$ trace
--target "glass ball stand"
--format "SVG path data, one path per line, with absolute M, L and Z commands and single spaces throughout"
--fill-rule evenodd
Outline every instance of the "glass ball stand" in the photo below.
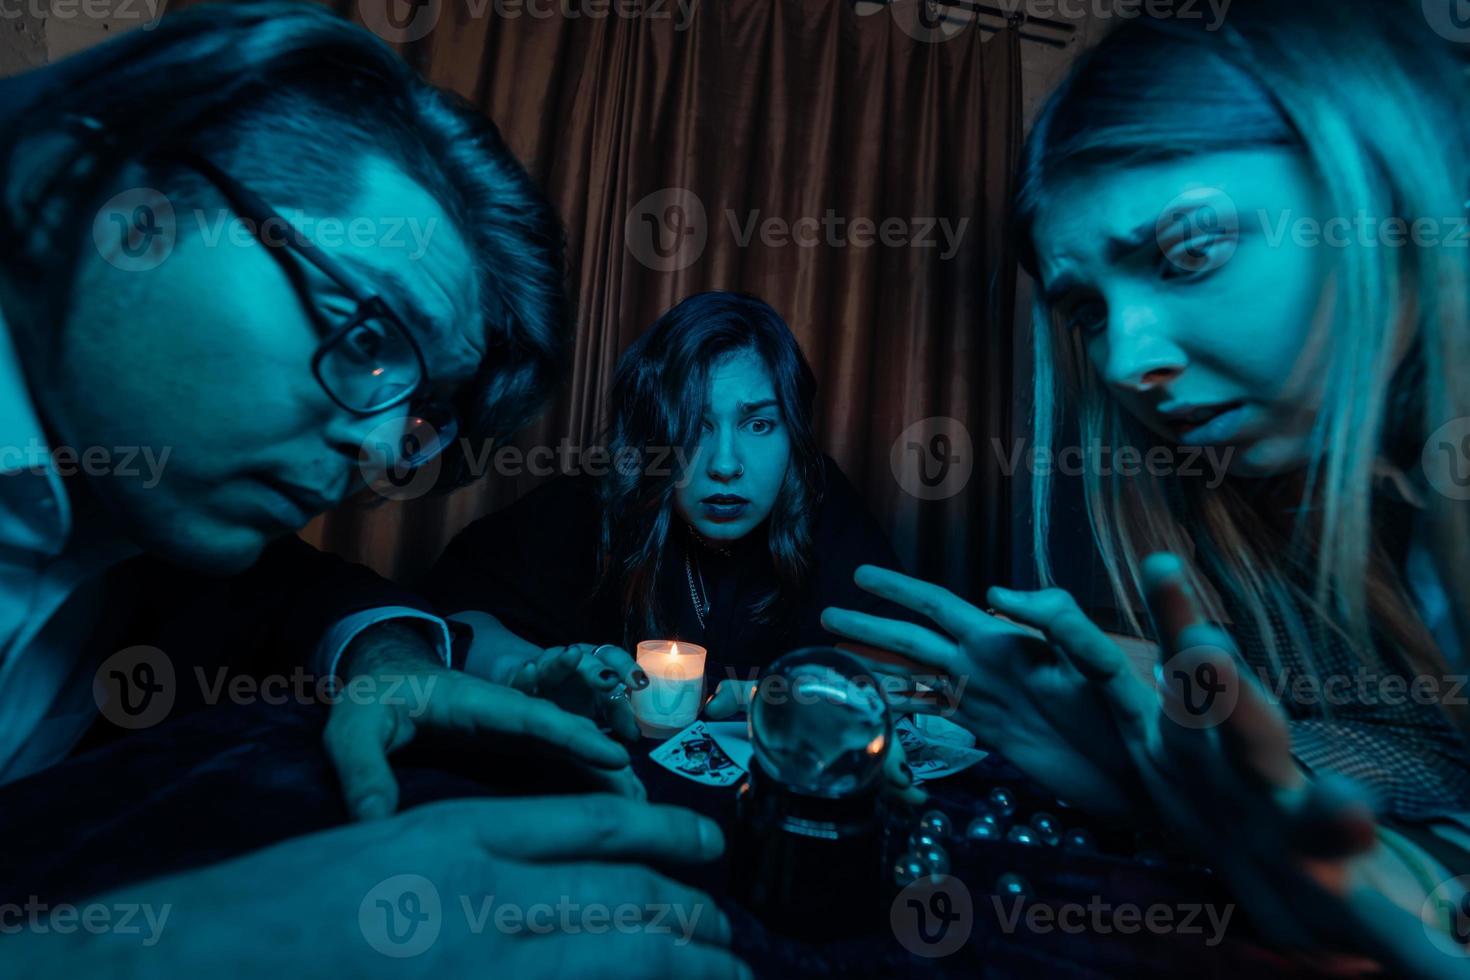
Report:
M 763 670 L 749 714 L 754 758 L 737 798 L 737 816 L 729 850 L 733 895 L 775 931 L 806 939 L 829 939 L 872 932 L 881 924 L 885 878 L 885 830 L 889 817 L 882 795 L 884 760 L 894 734 L 886 702 L 861 661 L 834 648 L 814 647 L 789 653 Z

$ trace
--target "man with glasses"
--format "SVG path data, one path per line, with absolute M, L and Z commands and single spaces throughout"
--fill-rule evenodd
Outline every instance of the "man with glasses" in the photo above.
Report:
M 514 431 L 536 412 L 566 359 L 560 228 L 540 194 L 482 116 L 425 84 L 385 45 L 314 4 L 241 3 L 191 9 L 0 86 L 0 445 L 29 451 L 0 460 L 0 825 L 0 850 L 63 857 L 72 841 L 17 837 L 27 807 L 52 800 L 97 709 L 146 713 L 149 692 L 162 686 L 156 663 L 117 660 L 162 634 L 192 640 L 231 667 L 259 654 L 283 667 L 294 648 L 316 647 L 315 671 L 350 678 L 409 673 L 435 683 L 416 717 L 380 704 L 332 709 L 333 755 L 343 782 L 387 769 L 386 753 L 428 729 L 493 741 L 511 732 L 603 772 L 624 795 L 471 801 L 422 807 L 392 818 L 396 800 L 353 800 L 358 823 L 98 897 L 121 880 L 110 866 L 63 898 L 168 912 L 163 936 L 142 945 L 134 933 L 32 929 L 0 917 L 0 962 L 20 975 L 360 976 L 482 971 L 740 976 L 726 922 L 707 897 L 630 862 L 713 858 L 723 846 L 717 826 L 686 811 L 637 803 L 626 752 L 589 722 L 543 701 L 448 670 L 443 626 L 407 599 L 384 619 L 380 582 L 353 608 L 351 570 L 306 546 L 291 533 L 383 472 L 439 464 L 447 486 L 461 470 L 444 450 Z M 476 931 L 455 920 L 462 896 L 521 905 L 697 907 L 690 934 Z M 373 233 L 327 242 L 306 218 L 382 230 L 405 223 L 429 230 L 417 255 Z M 167 462 L 155 473 L 122 464 L 122 454 L 145 449 Z M 141 768 L 144 792 L 171 775 Z M 444 913 L 419 931 L 431 896 Z M 181 659 L 179 694 L 194 682 Z M 75 472 L 67 449 L 93 464 Z

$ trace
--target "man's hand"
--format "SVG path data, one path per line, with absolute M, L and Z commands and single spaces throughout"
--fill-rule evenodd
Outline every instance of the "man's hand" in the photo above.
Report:
M 593 773 L 612 791 L 640 799 L 646 794 L 630 767 L 627 750 L 600 732 L 591 720 L 559 709 L 554 703 L 444 667 L 420 625 L 410 620 L 388 620 L 361 632 L 341 660 L 344 691 L 332 709 L 325 733 L 325 746 L 337 772 L 350 813 L 358 820 L 381 819 L 397 811 L 398 788 L 387 757 L 423 732 L 441 732 L 473 737 L 495 751 L 498 740 L 507 736 L 540 742 L 548 749 L 568 759 L 570 766 Z
M 36 932 L 5 938 L 7 976 L 193 977 L 336 980 L 346 977 L 591 976 L 611 978 L 665 976 L 691 980 L 749 980 L 750 970 L 729 951 L 730 923 L 709 896 L 641 865 L 708 862 L 721 855 L 724 843 L 718 824 L 687 810 L 601 795 L 444 801 L 385 820 L 343 827 L 293 840 L 226 863 L 124 889 L 95 901 L 155 909 L 163 925 L 148 946 L 140 935 L 84 930 Z

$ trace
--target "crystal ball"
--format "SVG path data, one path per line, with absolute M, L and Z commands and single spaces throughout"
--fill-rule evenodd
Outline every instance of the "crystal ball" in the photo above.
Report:
M 859 659 L 833 648 L 813 647 L 796 650 L 776 660 L 762 672 L 750 710 L 749 723 L 754 756 L 765 773 L 796 793 L 825 798 L 853 796 L 878 784 L 893 734 L 887 703 L 873 675 Z

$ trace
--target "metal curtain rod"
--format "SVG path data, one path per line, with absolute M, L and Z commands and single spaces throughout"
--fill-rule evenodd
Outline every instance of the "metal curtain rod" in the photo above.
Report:
M 990 4 L 976 3 L 969 0 L 935 0 L 937 6 L 968 10 L 977 15 L 1004 20 L 1011 27 L 1020 28 L 1024 25 L 1034 25 L 1050 28 L 1068 34 L 1076 33 L 1076 26 L 1070 23 L 1050 18 L 1032 16 L 1019 9 L 1008 11 Z M 1058 48 L 1066 47 L 1069 41 L 1021 30 L 1017 31 L 1022 40 Z M 968 19 L 958 18 L 948 14 L 942 14 L 940 19 L 953 23 L 968 23 Z M 991 33 L 997 33 L 1001 28 L 987 25 L 976 21 L 977 29 Z M 896 0 L 869 0 L 884 5 L 890 5 Z

